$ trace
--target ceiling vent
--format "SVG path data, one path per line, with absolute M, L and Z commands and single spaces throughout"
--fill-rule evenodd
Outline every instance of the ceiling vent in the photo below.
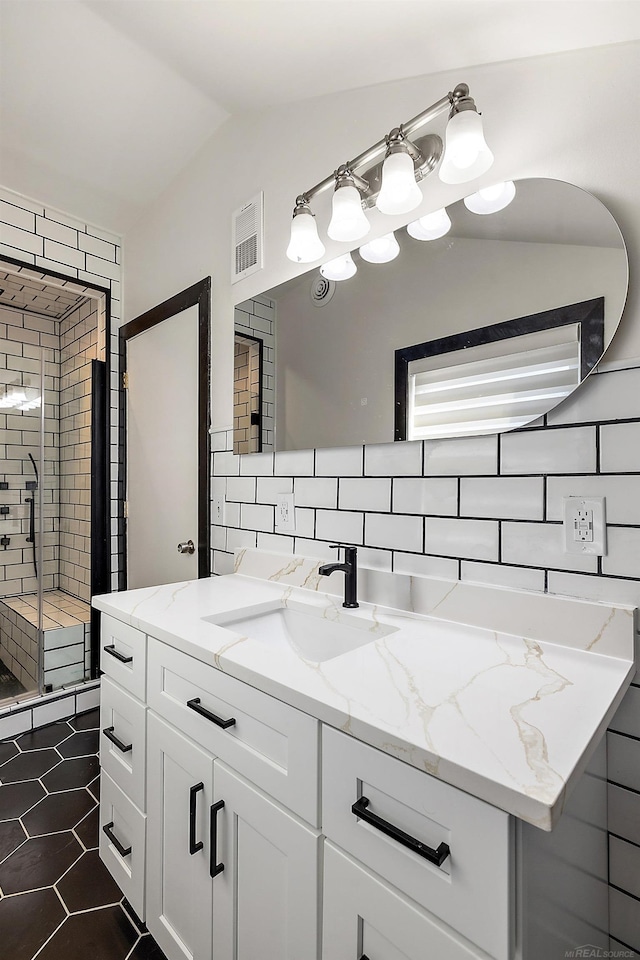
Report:
M 263 268 L 263 193 L 261 192 L 232 214 L 232 244 L 233 256 L 231 281 L 234 283 Z
M 310 289 L 310 295 L 312 303 L 315 307 L 322 307 L 328 304 L 334 295 L 336 287 L 336 283 L 332 280 L 326 278 L 319 273 L 312 281 Z

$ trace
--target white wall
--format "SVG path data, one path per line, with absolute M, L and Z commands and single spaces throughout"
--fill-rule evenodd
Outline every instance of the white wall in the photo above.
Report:
M 230 425 L 232 418 L 232 306 L 300 271 L 285 258 L 291 211 L 296 195 L 319 180 L 347 157 L 354 155 L 393 126 L 420 111 L 460 81 L 468 82 L 484 117 L 486 135 L 497 160 L 482 182 L 543 175 L 573 182 L 599 196 L 618 220 L 628 245 L 632 264 L 640 252 L 640 181 L 637 176 L 636 126 L 632 120 L 639 73 L 640 49 L 638 42 L 467 69 L 325 97 L 227 121 L 154 207 L 127 236 L 126 270 L 127 284 L 126 319 L 130 319 L 207 274 L 213 277 L 213 416 L 216 426 Z M 265 269 L 234 286 L 230 285 L 230 213 L 261 189 L 265 194 Z M 638 311 L 639 294 L 632 289 L 623 324 L 607 359 L 620 362 L 640 357 L 640 328 L 631 321 Z M 423 213 L 460 198 L 468 190 L 442 184 L 436 176 L 426 183 Z M 326 226 L 328 197 L 316 205 L 319 220 Z M 373 231 L 382 233 L 400 223 L 386 217 Z M 340 245 L 327 243 L 327 256 L 340 252 Z M 444 116 L 431 128 L 442 133 Z

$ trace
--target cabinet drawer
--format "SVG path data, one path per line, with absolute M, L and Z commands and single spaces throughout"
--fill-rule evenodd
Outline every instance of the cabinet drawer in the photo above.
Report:
M 101 777 L 100 829 L 99 849 L 101 858 L 140 918 L 144 921 L 145 846 L 146 842 L 146 818 L 124 794 L 104 771 Z M 105 831 L 106 826 L 110 836 Z
M 483 960 L 486 956 L 445 928 L 410 901 L 338 850 L 329 843 L 325 843 L 323 960 L 359 960 L 363 956 L 388 960 L 425 960 L 430 957 L 439 960 Z
M 509 815 L 382 752 L 330 728 L 323 727 L 323 831 L 327 837 L 498 960 L 508 960 L 512 940 L 510 898 L 513 879 L 512 862 L 513 851 L 512 830 Z M 405 844 L 410 837 L 434 849 L 444 842 L 451 851 L 439 867 Z M 402 830 L 404 838 L 392 837 L 351 810 L 354 803 L 367 797 L 366 813 Z
M 318 824 L 318 758 L 319 724 L 317 720 L 159 641 L 149 638 L 148 704 L 153 710 L 276 799 L 314 826 Z M 197 710 L 204 710 L 220 720 L 234 722 L 224 728 Z
M 101 669 L 105 674 L 142 701 L 145 699 L 146 660 L 146 637 L 144 633 L 103 613 L 101 623 Z
M 144 812 L 145 808 L 146 716 L 146 707 L 135 698 L 115 684 L 107 677 L 103 677 L 101 685 L 100 735 L 100 757 L 101 767 L 132 801 Z

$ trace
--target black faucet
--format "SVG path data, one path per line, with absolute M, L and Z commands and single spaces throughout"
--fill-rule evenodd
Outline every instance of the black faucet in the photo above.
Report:
M 338 549 L 343 548 L 345 553 L 345 558 L 343 563 L 338 562 L 325 564 L 319 567 L 319 574 L 323 576 L 328 576 L 336 571 L 343 571 L 345 574 L 345 589 L 343 607 L 350 608 L 355 608 L 359 606 L 357 599 L 357 549 L 355 546 L 338 545 L 331 545 L 331 549 Z

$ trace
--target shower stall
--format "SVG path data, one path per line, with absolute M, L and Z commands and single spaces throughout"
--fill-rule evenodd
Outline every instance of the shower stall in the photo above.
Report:
M 95 629 L 92 643 L 91 595 L 108 584 L 106 337 L 107 297 L 98 290 L 60 277 L 46 276 L 6 261 L 0 261 L 0 705 L 78 683 L 97 674 Z

